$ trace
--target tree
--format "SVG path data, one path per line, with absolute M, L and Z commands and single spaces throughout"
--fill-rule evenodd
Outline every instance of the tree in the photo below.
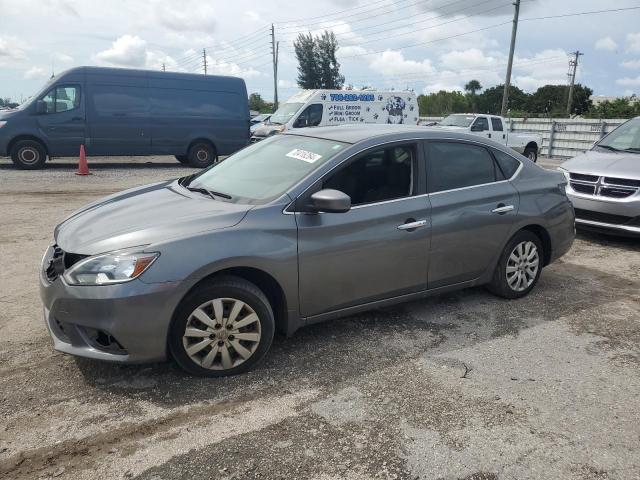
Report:
M 442 90 L 436 93 L 431 93 L 427 95 L 419 95 L 417 99 L 419 107 L 419 111 L 420 115 L 433 116 L 441 116 L 453 113 L 462 113 L 470 111 L 469 99 L 461 92 L 457 91 L 450 92 Z
M 249 109 L 262 112 L 265 109 L 266 105 L 265 101 L 264 101 L 259 93 L 251 93 L 248 100 L 249 104 Z
M 530 97 L 527 108 L 529 111 L 557 116 L 565 116 L 568 92 L 568 86 L 564 85 L 546 85 L 539 88 Z M 579 115 L 587 113 L 591 106 L 590 96 L 594 93 L 591 89 L 580 84 L 576 84 L 574 88 L 573 113 Z
M 498 85 L 490 88 L 485 89 L 483 93 L 477 96 L 478 113 L 482 113 L 498 115 L 501 113 L 502 100 L 504 89 L 504 85 Z M 509 101 L 508 108 L 513 111 L 521 111 L 526 110 L 528 94 L 523 91 L 514 85 L 509 85 Z
M 640 102 L 631 100 L 634 100 L 630 98 L 619 98 L 612 101 L 605 101 L 600 103 L 590 110 L 590 116 L 597 118 L 631 118 L 640 115 Z
M 344 78 L 339 71 L 340 65 L 336 57 L 338 43 L 334 33 L 325 30 L 320 36 L 313 37 L 311 33 L 306 34 L 299 34 L 294 44 L 295 53 L 298 61 L 298 85 L 304 89 L 341 89 L 344 83 Z
M 466 84 L 464 88 L 470 98 L 470 101 L 473 111 L 477 111 L 476 102 L 476 92 L 482 89 L 481 83 L 477 80 L 473 79 Z

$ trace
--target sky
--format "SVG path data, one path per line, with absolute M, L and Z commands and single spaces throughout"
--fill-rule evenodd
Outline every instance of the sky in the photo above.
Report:
M 51 75 L 74 66 L 91 65 L 151 69 L 203 73 L 203 47 L 207 53 L 208 72 L 244 77 L 249 92 L 258 92 L 267 100 L 273 99 L 273 75 L 270 48 L 272 22 L 279 47 L 278 93 L 281 101 L 295 93 L 297 72 L 292 42 L 299 33 L 333 30 L 339 42 L 338 59 L 347 84 L 385 89 L 412 89 L 422 94 L 442 90 L 461 90 L 470 79 L 478 79 L 484 88 L 504 83 L 514 7 L 511 0 L 261 0 L 207 0 L 0 0 L 0 97 L 26 98 L 38 91 Z M 640 9 L 543 19 L 539 17 L 635 7 L 640 7 L 640 0 L 522 0 L 515 53 L 512 83 L 529 93 L 544 84 L 566 84 L 570 52 L 581 51 L 576 81 L 591 87 L 596 95 L 625 96 L 640 92 Z

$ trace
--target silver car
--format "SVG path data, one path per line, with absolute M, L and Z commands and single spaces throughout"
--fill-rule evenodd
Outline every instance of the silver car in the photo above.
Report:
M 482 284 L 496 294 L 513 300 L 528 294 L 538 281 L 542 268 L 568 251 L 574 239 L 574 212 L 565 192 L 566 180 L 560 172 L 545 170 L 498 143 L 465 134 L 415 127 L 370 125 L 317 128 L 274 136 L 239 151 L 220 164 L 187 177 L 132 189 L 97 201 L 72 214 L 55 228 L 55 243 L 45 253 L 39 280 L 45 320 L 57 351 L 115 362 L 147 362 L 172 357 L 191 374 L 210 376 L 236 374 L 254 367 L 268 351 L 275 331 L 290 335 L 303 326 L 373 308 Z
M 560 169 L 566 176 L 569 184 L 567 192 L 575 207 L 576 223 L 585 228 L 601 230 L 632 236 L 640 236 L 640 116 L 624 123 L 595 144 L 592 149 L 562 164 Z

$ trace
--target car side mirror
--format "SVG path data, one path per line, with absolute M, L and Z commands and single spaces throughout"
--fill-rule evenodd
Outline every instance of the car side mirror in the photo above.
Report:
M 477 125 L 475 124 L 473 125 L 472 125 L 470 130 L 473 132 L 480 132 L 484 131 L 483 127 L 481 125 Z
M 37 100 L 36 103 L 36 113 L 39 114 L 43 114 L 47 113 L 47 107 L 46 103 L 42 100 Z
M 332 189 L 323 189 L 311 195 L 310 199 L 309 208 L 314 212 L 337 213 L 343 213 L 349 211 L 351 208 L 351 198 L 346 194 L 340 191 Z
M 303 128 L 308 126 L 308 118 L 305 116 L 301 117 L 300 117 L 296 120 L 295 125 L 296 128 Z

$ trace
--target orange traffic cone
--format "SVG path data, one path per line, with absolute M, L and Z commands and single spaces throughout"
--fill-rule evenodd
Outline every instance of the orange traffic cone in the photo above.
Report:
M 78 170 L 75 175 L 91 175 L 86 158 L 85 149 L 83 144 L 81 144 L 80 147 L 80 152 L 78 166 Z

